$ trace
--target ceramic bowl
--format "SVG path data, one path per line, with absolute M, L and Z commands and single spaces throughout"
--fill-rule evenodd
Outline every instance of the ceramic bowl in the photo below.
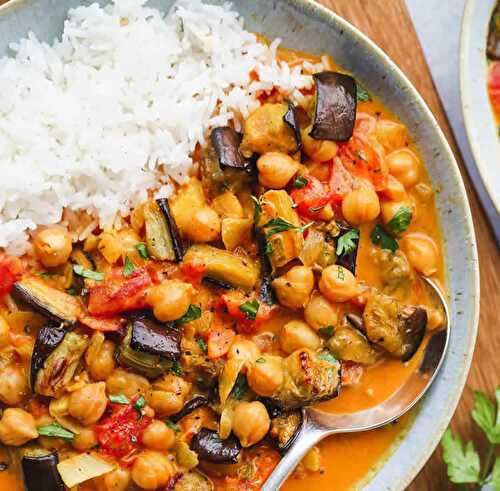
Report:
M 484 185 L 489 194 L 498 213 L 500 213 L 500 140 L 497 126 L 487 94 L 487 71 L 486 42 L 490 19 L 497 0 L 468 0 L 465 8 L 462 25 L 460 53 L 460 75 L 462 110 L 466 129 L 471 149 Z
M 301 0 L 233 0 L 233 5 L 245 18 L 247 28 L 272 38 L 280 37 L 286 46 L 316 53 L 329 52 L 339 64 L 356 74 L 362 84 L 379 97 L 407 125 L 417 144 L 424 159 L 436 190 L 436 201 L 443 232 L 452 329 L 449 350 L 444 366 L 419 410 L 413 425 L 401 443 L 363 486 L 370 491 L 403 490 L 417 474 L 436 447 L 456 407 L 464 385 L 473 353 L 478 321 L 479 291 L 478 260 L 471 215 L 463 183 L 451 150 L 431 113 L 413 86 L 389 58 L 363 34 L 337 15 L 313 2 Z M 13 0 L 0 10 L 0 56 L 6 54 L 10 42 L 25 36 L 31 29 L 41 40 L 48 41 L 61 34 L 67 9 L 91 2 L 87 0 Z M 149 4 L 164 10 L 170 6 L 171 0 L 151 0 Z

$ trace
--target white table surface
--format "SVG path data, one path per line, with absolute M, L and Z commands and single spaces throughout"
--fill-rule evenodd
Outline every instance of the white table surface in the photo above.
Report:
M 463 121 L 459 88 L 460 83 L 459 74 L 459 51 L 462 16 L 466 0 L 406 0 L 407 5 L 432 74 L 433 78 L 462 154 L 470 177 L 477 191 L 498 243 L 500 243 L 500 217 L 496 211 L 483 185 L 475 164 L 468 142 Z

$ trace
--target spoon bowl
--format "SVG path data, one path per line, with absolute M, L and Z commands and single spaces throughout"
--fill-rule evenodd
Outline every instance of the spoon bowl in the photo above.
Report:
M 292 445 L 276 467 L 262 488 L 262 491 L 277 491 L 304 456 L 313 446 L 326 437 L 338 433 L 360 432 L 375 429 L 386 425 L 398 419 L 415 406 L 428 390 L 440 369 L 446 354 L 449 339 L 450 327 L 450 317 L 446 299 L 437 284 L 430 278 L 422 277 L 441 305 L 445 316 L 444 327 L 430 335 L 425 341 L 420 363 L 410 375 L 405 383 L 380 404 L 360 411 L 349 413 L 329 413 L 314 407 L 307 407 L 302 410 L 303 421 L 300 429 Z

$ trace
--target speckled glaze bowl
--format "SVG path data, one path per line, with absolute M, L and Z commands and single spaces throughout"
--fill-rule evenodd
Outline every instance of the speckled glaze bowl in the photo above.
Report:
M 348 23 L 327 9 L 307 0 L 233 0 L 233 6 L 246 18 L 246 28 L 273 38 L 280 37 L 286 46 L 316 53 L 329 52 L 338 63 L 355 74 L 363 84 L 401 118 L 412 134 L 426 163 L 436 191 L 436 201 L 443 231 L 452 328 L 449 351 L 442 370 L 417 413 L 413 424 L 400 444 L 362 486 L 366 491 L 403 490 L 417 474 L 437 445 L 458 403 L 470 365 L 476 337 L 479 309 L 479 275 L 477 253 L 470 209 L 459 170 L 446 140 L 431 113 L 415 89 L 390 59 L 365 36 Z M 24 36 L 31 30 L 42 40 L 48 41 L 61 33 L 67 10 L 78 5 L 92 3 L 88 0 L 13 0 L 0 9 L 0 57 L 8 52 L 8 44 Z M 171 0 L 150 0 L 150 5 L 165 10 L 172 4 Z
M 473 155 L 484 185 L 490 196 L 498 214 L 500 214 L 500 140 L 497 126 L 487 93 L 487 77 L 488 73 L 486 53 L 486 44 L 490 18 L 498 0 L 467 0 L 462 23 L 460 54 L 460 75 L 462 110 L 466 129 Z

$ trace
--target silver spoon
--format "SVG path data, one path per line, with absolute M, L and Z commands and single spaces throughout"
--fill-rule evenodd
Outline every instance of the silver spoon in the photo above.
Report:
M 447 303 L 441 291 L 434 281 L 426 277 L 422 277 L 437 296 L 442 306 L 445 316 L 444 328 L 432 334 L 428 339 L 420 364 L 401 387 L 382 403 L 371 408 L 352 413 L 332 414 L 313 407 L 303 408 L 303 423 L 291 447 L 283 457 L 263 486 L 260 491 L 275 491 L 279 489 L 307 452 L 316 444 L 323 439 L 334 434 L 366 431 L 381 427 L 399 418 L 411 409 L 423 396 L 429 388 L 436 376 L 444 359 L 448 343 L 450 327 L 450 318 Z

